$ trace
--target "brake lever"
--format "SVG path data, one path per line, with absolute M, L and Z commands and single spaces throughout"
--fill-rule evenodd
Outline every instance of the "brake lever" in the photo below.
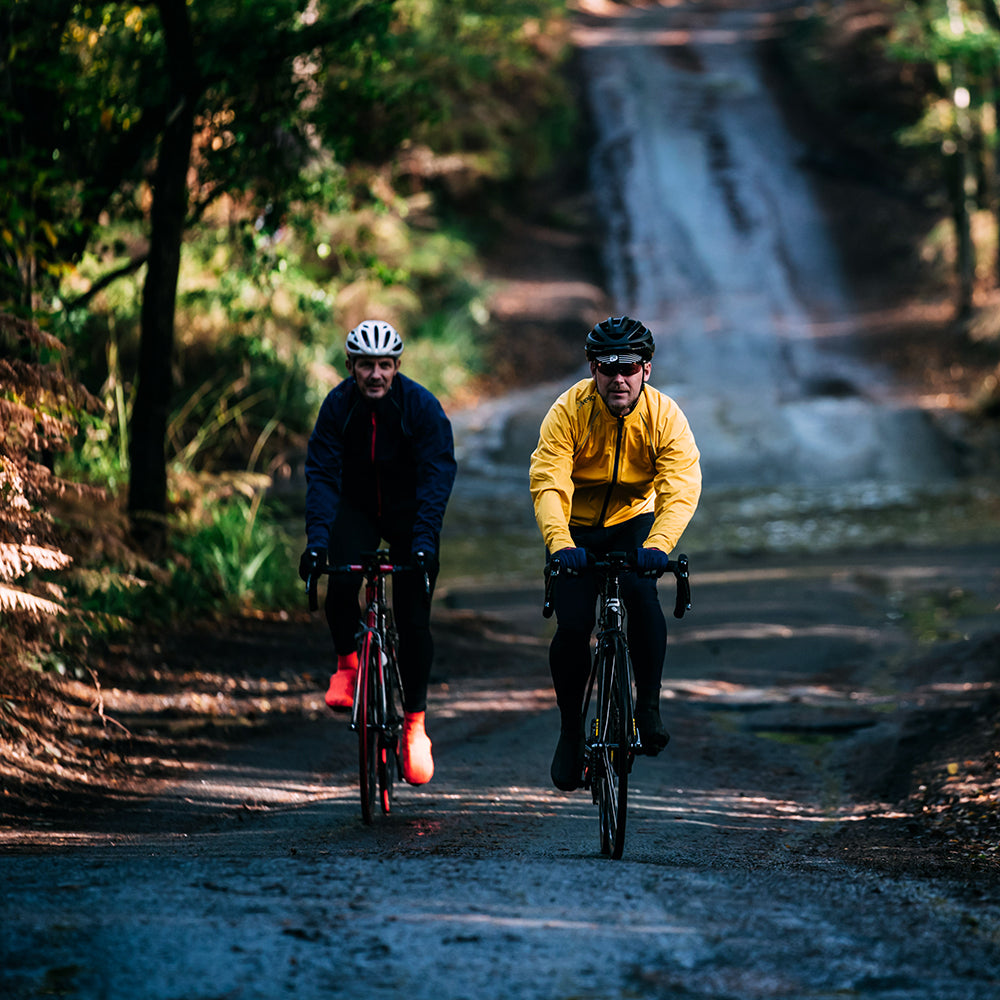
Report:
M 560 569 L 560 564 L 558 558 L 553 558 L 548 563 L 545 570 L 546 577 L 544 598 L 542 612 L 543 617 L 547 619 L 551 617 L 554 611 L 554 607 L 552 603 L 552 592 L 554 579 L 559 575 Z
M 674 617 L 679 619 L 683 617 L 686 611 L 691 610 L 691 597 L 688 556 L 681 554 L 677 560 L 677 593 L 674 611 Z

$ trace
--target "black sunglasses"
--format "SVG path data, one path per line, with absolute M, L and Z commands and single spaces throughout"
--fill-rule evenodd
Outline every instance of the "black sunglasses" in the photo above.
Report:
M 615 362 L 597 363 L 596 367 L 598 372 L 605 377 L 614 377 L 621 375 L 628 377 L 636 374 L 641 370 L 643 366 L 641 362 Z

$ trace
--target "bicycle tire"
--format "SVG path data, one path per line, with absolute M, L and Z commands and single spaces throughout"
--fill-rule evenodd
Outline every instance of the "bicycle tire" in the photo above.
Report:
M 396 649 L 390 649 L 384 662 L 380 661 L 381 688 L 384 694 L 382 726 L 380 730 L 379 745 L 378 776 L 380 795 L 380 803 L 383 814 L 388 815 L 391 811 L 394 785 L 399 766 L 398 757 L 402 698 L 396 663 Z
M 378 752 L 377 701 L 377 673 L 379 665 L 379 649 L 370 632 L 363 637 L 359 659 L 359 673 L 357 716 L 357 729 L 359 744 L 359 788 L 363 821 L 369 826 L 374 822 L 378 778 L 377 771 Z
M 627 815 L 631 724 L 626 687 L 629 683 L 627 653 L 621 639 L 604 647 L 604 660 L 598 675 L 598 694 L 597 791 L 601 852 L 613 859 L 621 859 L 624 849 Z

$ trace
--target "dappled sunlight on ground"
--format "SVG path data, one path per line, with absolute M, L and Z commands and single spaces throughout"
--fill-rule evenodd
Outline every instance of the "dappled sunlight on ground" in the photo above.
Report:
M 638 822 L 651 816 L 668 817 L 682 823 L 732 830 L 745 830 L 752 826 L 759 831 L 787 832 L 790 824 L 798 824 L 798 832 L 808 832 L 812 829 L 829 828 L 840 822 L 856 822 L 877 818 L 900 818 L 906 815 L 893 810 L 881 803 L 853 804 L 832 809 L 815 802 L 779 798 L 738 789 L 715 789 L 708 791 L 690 790 L 678 791 L 674 799 L 642 795 L 641 790 L 630 795 L 631 814 Z
M 603 938 L 631 935 L 692 935 L 696 932 L 692 926 L 666 921 L 651 921 L 631 916 L 611 922 L 606 919 L 567 918 L 561 906 L 552 907 L 551 912 L 538 914 L 536 905 L 530 906 L 531 916 L 524 912 L 528 907 L 511 904 L 486 913 L 472 913 L 455 910 L 443 911 L 438 908 L 420 909 L 407 908 L 399 913 L 396 919 L 404 923 L 452 925 L 471 928 L 505 929 L 511 931 L 570 931 L 574 933 L 598 934 Z
M 441 698 L 431 695 L 434 714 L 437 718 L 447 719 L 470 713 L 483 712 L 495 713 L 516 712 L 532 713 L 546 710 L 555 707 L 555 699 L 551 688 L 498 688 L 494 682 L 477 690 L 465 684 L 452 696 Z
M 694 679 L 671 679 L 663 697 L 670 698 L 682 697 L 692 701 L 700 701 L 727 706 L 756 706 L 793 701 L 821 705 L 840 704 L 853 698 L 855 693 L 836 689 L 828 685 L 797 685 L 758 687 L 723 681 L 709 681 L 698 678 Z
M 729 622 L 723 625 L 704 629 L 687 629 L 671 641 L 677 645 L 723 639 L 753 640 L 811 638 L 839 638 L 863 642 L 879 642 L 884 636 L 883 630 L 862 626 L 819 624 L 794 627 L 778 623 L 760 622 Z
M 782 704 L 793 704 L 819 708 L 854 707 L 889 708 L 918 705 L 931 696 L 935 696 L 935 704 L 949 699 L 955 703 L 962 703 L 972 696 L 978 700 L 984 693 L 1000 689 L 1000 681 L 963 682 L 959 683 L 937 682 L 919 686 L 902 696 L 899 692 L 889 693 L 819 684 L 797 684 L 760 687 L 724 681 L 709 681 L 698 679 L 670 679 L 662 696 L 668 699 L 680 698 L 726 708 L 751 708 Z

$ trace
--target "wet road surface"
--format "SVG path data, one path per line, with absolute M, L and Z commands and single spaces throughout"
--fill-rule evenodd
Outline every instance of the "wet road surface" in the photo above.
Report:
M 663 709 L 673 740 L 662 757 L 635 763 L 625 857 L 616 863 L 599 855 L 596 811 L 586 792 L 560 793 L 546 775 L 558 725 L 544 660 L 548 625 L 539 614 L 540 588 L 528 579 L 451 592 L 438 616 L 439 661 L 428 711 L 438 770 L 429 787 L 400 789 L 393 814 L 371 829 L 361 824 L 356 787 L 356 744 L 343 718 L 330 719 L 316 694 L 303 696 L 300 716 L 193 763 L 154 800 L 93 825 L 1 835 L 0 990 L 4 996 L 191 998 L 350 995 L 440 997 L 861 997 L 915 1000 L 988 1000 L 1000 990 L 1000 892 L 995 881 L 887 866 L 885 853 L 901 850 L 892 828 L 908 819 L 878 795 L 915 713 L 962 709 L 992 683 L 993 668 L 913 671 L 914 641 L 902 613 L 925 595 L 962 588 L 968 596 L 962 630 L 980 630 L 1000 597 L 997 547 L 944 556 L 928 552 L 885 553 L 876 565 L 842 558 L 739 560 L 695 569 L 694 612 L 672 628 Z M 866 852 L 845 855 L 840 836 L 846 828 L 862 838 Z M 245 665 L 251 674 L 285 669 L 281 655 Z M 292 628 L 287 649 L 304 648 Z

